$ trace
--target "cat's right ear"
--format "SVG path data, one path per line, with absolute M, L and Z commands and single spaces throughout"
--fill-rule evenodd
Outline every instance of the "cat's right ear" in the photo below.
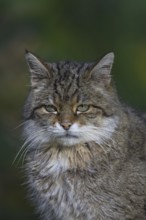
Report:
M 51 77 L 51 73 L 50 73 L 51 71 L 49 70 L 50 68 L 49 64 L 44 62 L 45 61 L 43 61 L 38 57 L 32 53 L 26 50 L 25 56 L 29 69 L 29 71 L 31 75 L 31 86 L 33 87 L 37 86 L 38 83 L 44 79 L 50 78 Z
M 96 82 L 101 85 L 105 86 L 109 86 L 111 82 L 112 77 L 111 76 L 111 71 L 114 60 L 114 53 L 112 52 L 106 55 L 99 61 L 93 65 L 93 66 L 90 71 L 87 72 L 85 76 L 86 76 L 88 80 L 90 79 L 92 81 Z

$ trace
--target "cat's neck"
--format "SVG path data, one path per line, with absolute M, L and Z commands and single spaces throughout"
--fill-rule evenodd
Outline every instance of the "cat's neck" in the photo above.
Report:
M 66 147 L 62 146 L 55 144 L 57 145 L 51 146 L 47 151 L 48 146 L 44 146 L 44 148 L 41 147 L 41 151 L 35 154 L 35 156 L 32 152 L 32 156 L 28 157 L 29 162 L 28 160 L 29 167 L 33 168 L 34 166 L 34 171 L 39 173 L 43 178 L 49 176 L 53 176 L 56 178 L 60 176 L 63 173 L 73 170 L 76 172 L 76 170 L 81 171 L 85 170 L 84 171 L 92 173 L 97 172 L 97 169 L 102 170 L 109 169 L 109 165 L 113 163 L 119 163 L 119 158 L 121 159 L 123 153 L 123 159 L 125 155 L 124 149 L 120 148 L 116 148 L 117 143 L 113 140 L 111 140 L 102 145 L 99 145 L 94 142 L 87 143 L 83 144 L 79 144 L 74 146 Z

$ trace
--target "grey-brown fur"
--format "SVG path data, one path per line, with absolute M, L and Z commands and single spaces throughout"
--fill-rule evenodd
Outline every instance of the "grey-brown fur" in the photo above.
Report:
M 110 73 L 114 58 L 112 53 L 108 54 L 97 64 L 91 63 L 63 62 L 50 64 L 41 60 L 34 55 L 28 52 L 26 57 L 31 75 L 31 90 L 24 109 L 24 115 L 26 122 L 24 128 L 25 144 L 27 147 L 26 170 L 30 192 L 41 218 L 45 220 L 146 220 L 146 121 L 145 116 L 140 115 L 132 109 L 124 105 L 119 101 Z M 79 107 L 82 108 L 84 103 L 84 108 L 91 107 L 85 112 L 76 111 Z M 58 109 L 52 112 L 52 105 Z M 50 109 L 46 111 L 46 106 Z M 65 126 L 70 126 L 67 130 Z

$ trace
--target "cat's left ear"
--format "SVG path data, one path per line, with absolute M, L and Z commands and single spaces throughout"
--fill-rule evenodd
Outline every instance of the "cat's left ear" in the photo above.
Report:
M 29 69 L 29 71 L 31 75 L 31 86 L 33 87 L 37 86 L 38 83 L 44 79 L 49 78 L 50 78 L 49 64 L 48 64 L 43 61 L 38 57 L 32 53 L 26 50 L 26 52 L 25 56 Z
M 114 60 L 114 53 L 112 52 L 110 53 L 109 53 L 102 58 L 96 65 L 94 65 L 90 72 L 90 77 L 91 77 L 96 80 L 96 79 L 103 83 L 108 84 L 110 84 L 111 80 L 111 71 Z

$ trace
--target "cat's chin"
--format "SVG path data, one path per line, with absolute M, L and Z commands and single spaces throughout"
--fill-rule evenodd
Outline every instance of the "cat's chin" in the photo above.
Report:
M 80 138 L 78 136 L 72 135 L 64 135 L 60 136 L 56 139 L 58 139 L 58 143 L 63 145 L 66 146 L 72 146 L 80 143 Z

